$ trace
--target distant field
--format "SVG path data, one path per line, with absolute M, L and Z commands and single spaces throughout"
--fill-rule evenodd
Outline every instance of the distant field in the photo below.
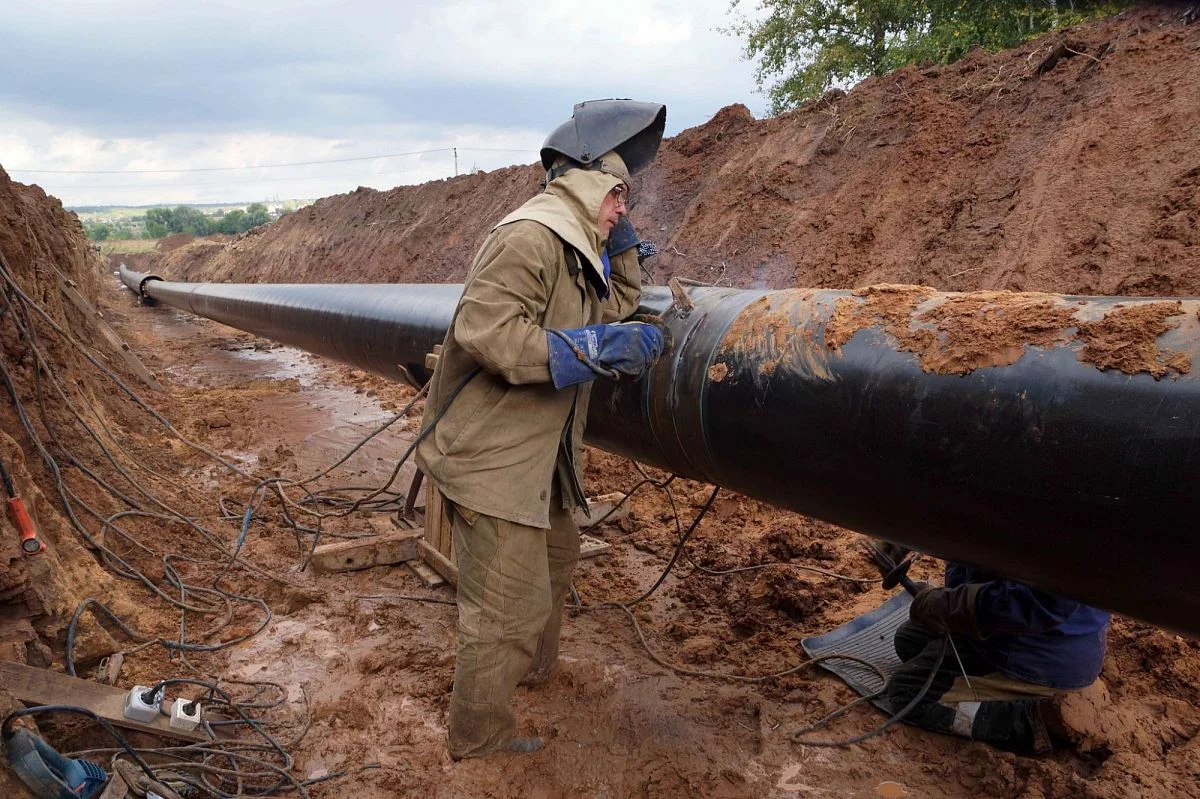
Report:
M 135 253 L 153 251 L 158 243 L 159 239 L 131 239 L 127 240 L 106 240 L 98 243 L 101 254 L 106 255 L 117 253 Z

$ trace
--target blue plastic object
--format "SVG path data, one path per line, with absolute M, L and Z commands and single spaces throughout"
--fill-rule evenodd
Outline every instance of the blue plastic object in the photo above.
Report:
M 592 380 L 600 375 L 614 379 L 623 374 L 636 377 L 645 371 L 661 353 L 665 347 L 664 334 L 654 325 L 636 322 L 597 325 L 567 330 L 548 330 L 549 366 L 553 383 L 558 389 Z
M 100 766 L 89 761 L 64 757 L 38 737 L 25 730 L 19 729 L 4 741 L 6 754 L 13 770 L 39 799 L 90 799 L 98 795 L 107 782 L 108 776 Z

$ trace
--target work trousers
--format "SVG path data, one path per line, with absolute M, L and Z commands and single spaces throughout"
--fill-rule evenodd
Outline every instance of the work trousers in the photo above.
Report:
M 1000 749 L 1021 754 L 1048 752 L 1052 746 L 1041 714 L 1040 703 L 1051 697 L 1068 692 L 1013 679 L 997 672 L 992 666 L 973 654 L 972 648 L 963 645 L 959 636 L 953 636 L 962 663 L 943 636 L 911 623 L 905 623 L 896 631 L 895 649 L 903 664 L 888 682 L 887 693 L 892 712 L 898 712 L 921 695 L 914 707 L 905 714 L 904 721 L 935 732 L 954 734 L 987 743 Z M 933 669 L 935 673 L 927 692 L 920 694 Z
M 516 723 L 510 699 L 522 679 L 535 683 L 549 678 L 557 660 L 564 605 L 580 550 L 580 534 L 569 509 L 562 509 L 557 490 L 551 504 L 550 529 L 531 527 L 480 514 L 451 504 L 454 558 L 458 571 L 457 602 L 458 609 L 457 656 L 449 717 L 449 749 L 453 759 L 481 756 L 505 747 L 515 735 Z

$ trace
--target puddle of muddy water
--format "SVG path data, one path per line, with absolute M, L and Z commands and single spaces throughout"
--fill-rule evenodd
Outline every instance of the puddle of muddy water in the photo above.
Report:
M 281 386 L 278 392 L 267 391 L 254 396 L 256 427 L 249 447 L 227 450 L 224 454 L 249 471 L 257 470 L 262 450 L 281 448 L 291 451 L 299 474 L 287 475 L 302 480 L 334 463 L 369 434 L 394 417 L 394 412 L 383 409 L 378 401 L 358 388 L 340 383 L 332 375 L 328 361 L 291 347 L 223 337 L 223 332 L 234 330 L 168 306 L 140 307 L 136 312 L 147 314 L 144 322 L 156 340 L 172 345 L 202 337 L 212 339 L 213 346 L 192 350 L 186 358 L 168 357 L 163 369 L 180 385 L 228 391 L 255 381 L 294 381 L 292 386 Z M 404 432 L 402 420 L 358 450 L 350 461 L 334 473 L 334 478 L 352 475 L 356 485 L 379 485 L 390 476 L 396 460 L 411 443 L 411 435 Z M 410 483 L 415 467 L 407 462 L 394 485 L 402 491 Z M 224 477 L 217 470 L 210 477 Z

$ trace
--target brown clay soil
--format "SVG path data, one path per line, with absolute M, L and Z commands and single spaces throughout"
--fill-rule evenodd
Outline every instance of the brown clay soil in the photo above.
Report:
M 1127 619 L 1115 620 L 1101 682 L 1072 713 L 1086 736 L 1077 747 L 1042 758 L 1020 758 L 976 744 L 901 727 L 849 749 L 800 746 L 788 734 L 853 698 L 840 681 L 807 669 L 762 683 L 684 674 L 767 675 L 802 663 L 799 641 L 877 606 L 886 596 L 878 586 L 811 570 L 869 579 L 854 533 L 723 492 L 689 544 L 688 555 L 655 596 L 634 610 L 645 641 L 620 611 L 573 612 L 566 625 L 560 669 L 547 687 L 517 691 L 522 731 L 549 738 L 543 752 L 454 764 L 444 750 L 446 711 L 453 669 L 455 613 L 447 589 L 429 589 L 404 566 L 324 576 L 301 568 L 312 534 L 287 525 L 278 496 L 263 500 L 234 562 L 239 521 L 256 479 L 277 475 L 300 480 L 323 470 L 410 400 L 412 391 L 167 308 L 139 307 L 85 246 L 79 222 L 38 189 L 13 183 L 0 171 L 0 247 L 5 271 L 23 291 L 0 320 L 3 365 L 38 437 L 61 468 L 61 489 L 6 396 L 0 404 L 0 454 L 31 506 L 50 549 L 38 558 L 21 557 L 9 522 L 0 522 L 0 658 L 63 670 L 67 622 L 83 598 L 96 597 L 145 635 L 177 640 L 181 617 L 168 567 L 189 584 L 245 597 L 228 603 L 196 590 L 185 618 L 189 641 L 236 645 L 174 658 L 84 614 L 73 653 L 81 675 L 90 676 L 102 656 L 124 650 L 123 686 L 177 676 L 213 675 L 264 718 L 293 755 L 299 779 L 349 772 L 307 788 L 313 797 L 873 797 L 896 781 L 912 796 L 1083 797 L 1200 796 L 1200 644 Z M 902 283 L 968 293 L 953 301 L 979 318 L 930 369 L 1003 362 L 1013 337 L 1053 342 L 1063 326 L 1053 299 L 1009 299 L 1003 290 L 1073 294 L 1200 295 L 1200 25 L 1184 25 L 1181 8 L 1146 7 L 993 55 L 977 54 L 954 66 L 904 69 L 761 122 L 737 105 L 665 142 L 657 163 L 638 179 L 632 220 L 663 252 L 652 264 L 658 283 L 676 275 L 732 286 L 845 288 Z M 232 242 L 171 242 L 141 265 L 176 279 L 271 281 L 458 281 L 490 224 L 537 190 L 538 172 L 525 166 L 385 192 L 365 190 L 326 199 Z M 677 479 L 667 491 L 647 486 L 633 496 L 630 516 L 594 531 L 613 552 L 581 563 L 575 584 L 585 605 L 635 597 L 651 585 L 673 552 L 678 516 L 686 526 L 708 499 L 710 487 Z M 415 424 L 415 415 L 396 424 L 317 484 L 345 496 L 386 481 Z M 1084 330 L 1101 360 L 1117 341 L 1153 341 L 1175 307 L 1167 301 L 1109 315 Z M 59 289 L 60 276 L 74 281 L 165 387 L 146 388 Z M 846 332 L 871 319 L 907 318 L 928 292 L 879 289 L 841 311 Z M 628 462 L 592 450 L 587 473 L 593 493 L 628 490 L 643 478 Z M 93 727 L 41 718 L 40 730 L 65 749 L 110 745 Z M 326 541 L 388 530 L 383 517 L 358 512 L 321 521 Z M 866 732 L 883 718 L 859 707 L 821 733 L 835 739 Z M 173 426 L 167 428 L 95 365 L 107 366 Z M 1126 347 L 1129 357 L 1182 371 L 1156 351 Z M 0 767 L 0 795 L 25 798 L 24 790 Z M 764 568 L 722 575 L 704 572 L 757 564 Z M 63 513 L 63 495 L 79 517 L 79 528 Z M 139 508 L 106 526 L 99 520 Z

